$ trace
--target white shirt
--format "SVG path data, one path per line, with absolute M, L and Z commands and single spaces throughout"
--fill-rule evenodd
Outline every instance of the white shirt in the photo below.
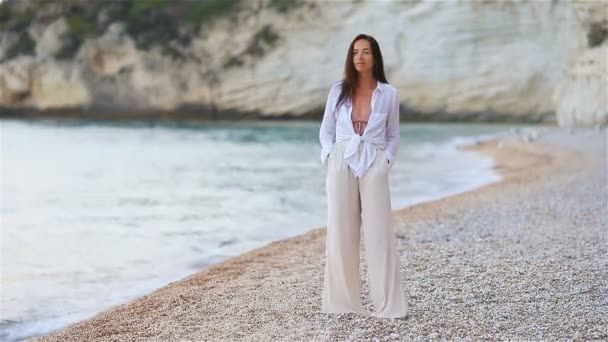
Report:
M 328 97 L 320 130 L 319 137 L 322 146 L 321 161 L 324 166 L 337 141 L 349 141 L 344 154 L 344 159 L 351 169 L 355 177 L 361 177 L 367 171 L 374 161 L 376 156 L 376 146 L 383 147 L 391 168 L 398 150 L 400 140 L 399 117 L 399 98 L 398 91 L 390 85 L 378 81 L 376 89 L 372 92 L 370 118 L 361 136 L 355 132 L 352 121 L 352 101 L 347 101 L 334 111 L 341 89 L 342 82 L 335 83 L 330 90 Z M 363 149 L 358 148 L 363 143 Z

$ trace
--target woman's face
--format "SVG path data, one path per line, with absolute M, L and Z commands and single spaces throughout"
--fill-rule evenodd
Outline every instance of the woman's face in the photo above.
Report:
M 353 49 L 353 62 L 356 70 L 360 73 L 364 73 L 372 71 L 374 66 L 374 62 L 372 54 L 371 46 L 369 41 L 365 39 L 360 39 L 355 42 Z

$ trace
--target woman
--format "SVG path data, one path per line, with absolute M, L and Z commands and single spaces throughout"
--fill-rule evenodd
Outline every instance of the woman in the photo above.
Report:
M 378 43 L 372 36 L 360 34 L 350 44 L 345 63 L 343 80 L 333 85 L 329 93 L 320 130 L 320 140 L 322 147 L 321 161 L 327 168 L 326 186 L 328 205 L 328 217 L 326 247 L 326 261 L 322 302 L 322 311 L 326 313 L 355 313 L 386 318 L 402 318 L 408 315 L 407 299 L 402 287 L 400 272 L 400 262 L 396 250 L 394 233 L 391 226 L 391 210 L 388 173 L 394 162 L 400 141 L 399 118 L 399 99 L 397 90 L 388 83 L 385 76 L 382 57 Z M 360 233 L 362 229 L 363 233 L 371 297 L 375 310 L 370 313 L 363 308 L 360 296 L 361 289 L 360 270 Z

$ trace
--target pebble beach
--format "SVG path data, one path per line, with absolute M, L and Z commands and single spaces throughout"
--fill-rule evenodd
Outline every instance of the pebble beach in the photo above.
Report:
M 276 242 L 204 269 L 184 279 L 167 285 L 145 296 L 103 312 L 87 320 L 35 340 L 46 341 L 369 341 L 572 340 L 608 340 L 608 192 L 607 133 L 605 129 L 565 129 L 546 127 L 531 136 L 513 135 L 464 147 L 493 159 L 502 180 L 471 191 L 394 211 L 394 228 L 401 260 L 401 270 L 411 314 L 405 319 L 381 319 L 350 314 L 327 315 L 320 312 L 324 265 L 325 227 L 320 227 L 298 236 Z M 362 249 L 363 304 L 368 306 L 365 254 Z

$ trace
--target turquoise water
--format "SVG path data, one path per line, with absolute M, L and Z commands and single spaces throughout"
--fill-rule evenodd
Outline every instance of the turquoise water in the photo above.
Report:
M 325 223 L 324 169 L 320 165 L 318 135 L 319 124 L 314 122 L 166 123 L 104 123 L 87 121 L 51 120 L 23 121 L 5 120 L 1 122 L 2 162 L 2 241 L 2 319 L 0 323 L 0 339 L 11 340 L 48 333 L 186 276 L 208 265 L 277 240 L 303 233 Z M 391 198 L 396 208 L 464 191 L 498 180 L 492 169 L 492 160 L 456 149 L 459 144 L 506 133 L 515 126 L 458 124 L 403 124 L 401 149 L 391 172 Z

